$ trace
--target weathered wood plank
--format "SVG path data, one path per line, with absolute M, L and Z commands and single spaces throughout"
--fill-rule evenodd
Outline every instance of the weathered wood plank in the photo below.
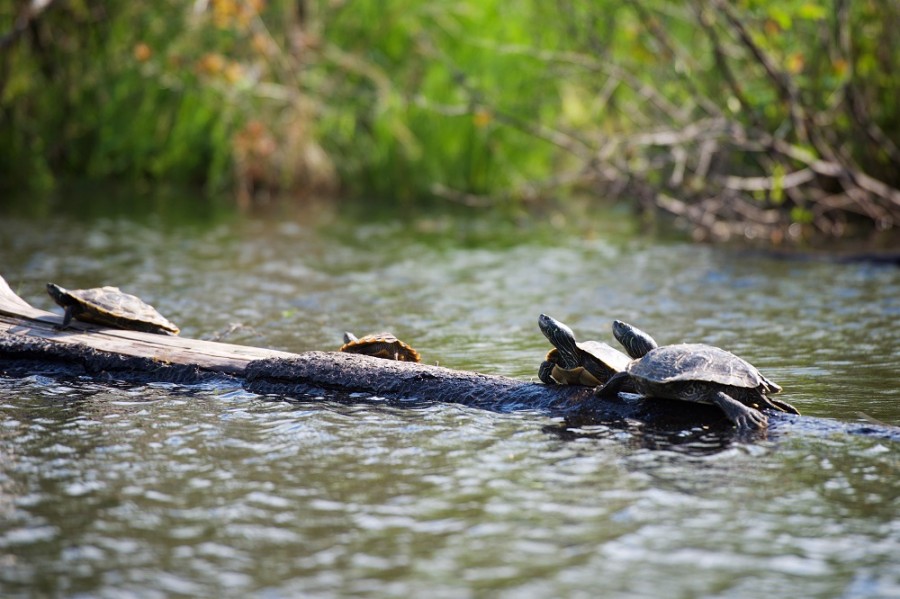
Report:
M 73 320 L 69 328 L 60 331 L 62 317 L 53 313 L 34 308 L 13 292 L 4 279 L 0 276 L 0 332 L 10 335 L 22 335 L 35 339 L 43 339 L 54 343 L 79 345 L 102 351 L 155 360 L 164 363 L 189 365 L 223 373 L 240 374 L 251 361 L 270 358 L 289 358 L 298 355 L 275 350 L 171 336 L 106 328 Z

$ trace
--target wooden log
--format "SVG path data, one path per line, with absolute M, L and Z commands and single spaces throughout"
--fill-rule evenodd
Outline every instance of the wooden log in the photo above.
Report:
M 245 388 L 254 393 L 299 396 L 326 392 L 351 393 L 405 403 L 419 401 L 456 403 L 498 411 L 537 409 L 558 413 L 568 412 L 592 397 L 592 388 L 576 386 L 550 386 L 503 377 L 422 364 L 396 361 L 355 354 L 335 352 L 307 352 L 288 359 L 281 358 L 260 360 L 249 364 L 245 374 Z M 632 410 L 620 410 L 621 406 L 611 406 L 610 415 L 616 412 L 621 418 Z
M 399 362 L 340 352 L 308 352 L 300 354 L 172 336 L 106 328 L 76 321 L 61 331 L 62 316 L 33 307 L 16 295 L 0 276 L 0 360 L 5 360 L 4 372 L 22 375 L 36 368 L 67 374 L 84 374 L 137 382 L 157 381 L 190 382 L 224 376 L 244 379 L 248 390 L 264 394 L 273 393 L 297 397 L 324 393 L 368 395 L 403 402 L 418 399 L 464 403 L 491 409 L 550 409 L 556 412 L 565 411 L 591 397 L 591 390 L 584 387 L 553 387 L 506 378 L 406 362 Z
M 75 321 L 70 329 L 60 330 L 61 316 L 34 308 L 17 296 L 0 276 L 0 376 L 28 376 L 36 372 L 64 376 L 81 375 L 140 383 L 154 381 L 192 383 L 220 378 L 240 384 L 253 393 L 311 401 L 321 397 L 345 401 L 381 400 L 404 405 L 414 402 L 452 402 L 495 411 L 534 410 L 564 418 L 569 427 L 603 424 L 662 431 L 732 431 L 731 425 L 717 409 L 706 406 L 654 399 L 608 401 L 595 398 L 590 388 L 575 386 L 552 386 L 491 375 L 407 362 L 399 362 L 354 354 L 315 351 L 297 354 L 260 348 L 106 328 Z M 856 433 L 900 441 L 900 428 L 870 424 L 855 424 L 769 412 L 769 435 L 790 430 L 819 434 Z

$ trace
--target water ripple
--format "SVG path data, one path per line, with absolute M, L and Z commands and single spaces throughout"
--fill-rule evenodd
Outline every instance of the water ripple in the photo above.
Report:
M 900 592 L 900 467 L 895 446 L 871 439 L 784 434 L 777 443 L 735 439 L 698 428 L 670 433 L 650 431 L 636 423 L 581 426 L 529 412 L 503 414 L 424 401 L 401 407 L 361 396 L 343 404 L 319 398 L 291 401 L 260 397 L 226 384 L 125 386 L 80 379 L 61 381 L 37 376 L 0 382 L 0 596 L 261 596 L 472 597 L 717 596 L 890 597 Z M 49 305 L 41 285 L 65 272 L 72 287 L 110 282 L 142 292 L 191 336 L 211 335 L 238 321 L 246 325 L 226 340 L 294 350 L 337 348 L 342 332 L 391 329 L 418 347 L 427 362 L 531 379 L 548 346 L 535 325 L 542 310 L 569 322 L 581 337 L 611 341 L 610 319 L 630 320 L 665 341 L 713 342 L 746 357 L 785 387 L 784 397 L 807 413 L 851 420 L 867 417 L 898 423 L 900 274 L 892 268 L 779 261 L 706 247 L 619 238 L 580 239 L 574 234 L 466 245 L 447 233 L 410 233 L 405 225 L 362 224 L 350 238 L 300 223 L 252 221 L 183 236 L 111 220 L 89 225 L 15 223 L 15 246 L 3 245 L 4 263 L 19 265 L 3 274 L 37 306 Z

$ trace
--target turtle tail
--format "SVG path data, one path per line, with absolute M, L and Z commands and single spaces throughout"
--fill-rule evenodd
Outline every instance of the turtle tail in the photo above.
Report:
M 800 415 L 800 412 L 793 406 L 787 402 L 783 401 L 783 400 L 765 397 L 766 402 L 768 406 L 780 411 L 796 415 Z

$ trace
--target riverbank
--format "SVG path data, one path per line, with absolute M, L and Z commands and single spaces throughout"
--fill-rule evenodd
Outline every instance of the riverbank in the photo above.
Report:
M 59 188 L 74 179 L 137 185 L 181 184 L 250 209 L 280 196 L 351 198 L 399 209 L 450 202 L 477 209 L 526 210 L 587 195 L 595 206 L 612 200 L 676 218 L 695 239 L 719 242 L 741 238 L 776 245 L 804 245 L 812 237 L 843 238 L 896 232 L 900 218 L 898 127 L 894 113 L 900 48 L 890 26 L 900 15 L 892 3 L 862 3 L 831 11 L 811 2 L 788 6 L 764 2 L 741 8 L 716 0 L 703 7 L 658 7 L 650 3 L 576 2 L 564 7 L 529 1 L 509 16 L 498 1 L 435 6 L 428 2 L 344 3 L 335 11 L 307 2 L 218 2 L 177 8 L 88 1 L 83 11 L 60 1 L 0 10 L 0 50 L 10 72 L 3 85 L 0 131 L 0 187 L 3 191 Z M 599 36 L 584 23 L 607 24 Z

